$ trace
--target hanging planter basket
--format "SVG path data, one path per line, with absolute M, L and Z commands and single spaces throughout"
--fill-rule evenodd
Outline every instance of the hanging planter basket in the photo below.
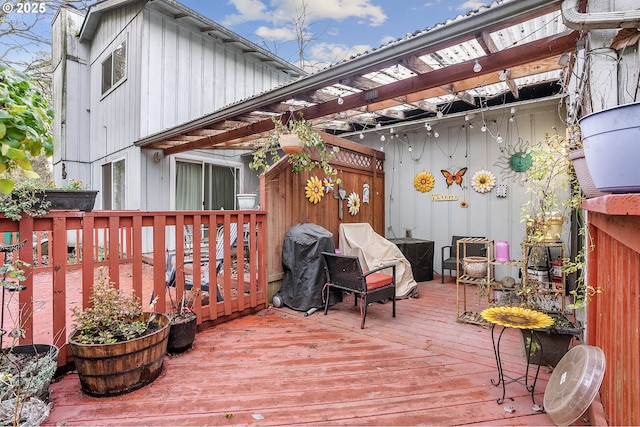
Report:
M 293 133 L 285 134 L 281 135 L 279 140 L 281 148 L 285 153 L 290 154 L 296 154 L 302 151 L 304 147 L 304 142 L 300 139 L 298 135 Z
M 577 178 L 581 188 L 587 198 L 599 197 L 608 194 L 598 190 L 598 189 L 594 183 L 589 170 L 583 149 L 577 149 L 569 152 L 568 157 L 572 161 Z
M 619 193 L 640 192 L 640 171 L 637 160 L 640 156 L 640 103 L 633 103 L 606 109 L 586 116 L 579 120 L 585 155 L 590 172 L 597 189 L 603 192 Z

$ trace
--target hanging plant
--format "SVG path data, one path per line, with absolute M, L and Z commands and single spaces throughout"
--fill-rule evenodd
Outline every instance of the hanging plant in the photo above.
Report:
M 309 178 L 306 185 L 305 190 L 305 196 L 311 203 L 316 204 L 320 202 L 324 194 L 324 189 L 322 183 L 317 176 L 312 176 L 314 177 Z
M 348 196 L 347 203 L 348 208 L 350 215 L 354 216 L 359 212 L 361 203 L 360 198 L 358 194 L 354 192 L 353 192 Z
M 474 190 L 479 193 L 484 193 L 489 192 L 493 189 L 496 184 L 496 178 L 494 173 L 488 170 L 482 170 L 477 171 L 472 177 L 471 185 Z
M 277 117 L 272 117 L 274 128 L 263 143 L 259 146 L 253 154 L 253 159 L 249 166 L 252 170 L 258 170 L 264 173 L 269 169 L 270 165 L 280 160 L 281 136 L 295 134 L 303 144 L 303 149 L 296 153 L 288 154 L 288 161 L 292 166 L 292 172 L 297 173 L 304 171 L 310 171 L 317 167 L 321 168 L 328 177 L 337 177 L 337 170 L 329 164 L 335 158 L 339 148 L 326 146 L 320 134 L 313 130 L 312 123 L 305 120 L 301 112 L 296 119 L 294 112 L 285 123 Z M 316 154 L 319 160 L 312 159 L 311 154 Z M 340 180 L 334 181 L 339 184 Z
M 422 171 L 415 175 L 414 182 L 414 186 L 416 190 L 423 193 L 431 191 L 433 188 L 435 183 L 435 179 L 432 173 L 424 171 Z

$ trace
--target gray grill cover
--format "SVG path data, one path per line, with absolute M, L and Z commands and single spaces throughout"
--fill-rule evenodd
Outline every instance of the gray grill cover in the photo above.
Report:
M 307 311 L 313 308 L 320 308 L 324 306 L 322 299 L 322 289 L 326 281 L 326 274 L 324 268 L 324 261 L 321 252 L 335 252 L 335 246 L 332 233 L 318 225 L 310 223 L 299 223 L 290 228 L 285 235 L 282 253 L 283 259 L 284 277 L 282 287 L 278 293 L 283 303 L 294 310 Z M 331 303 L 336 302 L 332 293 Z

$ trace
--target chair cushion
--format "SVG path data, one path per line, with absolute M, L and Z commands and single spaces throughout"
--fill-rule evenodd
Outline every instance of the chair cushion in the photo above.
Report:
M 391 275 L 376 272 L 371 274 L 366 277 L 367 289 L 371 290 L 379 288 L 383 286 L 391 284 L 393 281 L 393 276 Z

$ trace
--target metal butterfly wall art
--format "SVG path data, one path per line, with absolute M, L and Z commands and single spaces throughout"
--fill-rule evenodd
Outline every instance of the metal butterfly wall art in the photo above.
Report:
M 448 189 L 453 183 L 455 183 L 462 187 L 463 177 L 467 170 L 467 167 L 463 167 L 454 174 L 447 170 L 441 170 L 442 175 L 445 177 Z

